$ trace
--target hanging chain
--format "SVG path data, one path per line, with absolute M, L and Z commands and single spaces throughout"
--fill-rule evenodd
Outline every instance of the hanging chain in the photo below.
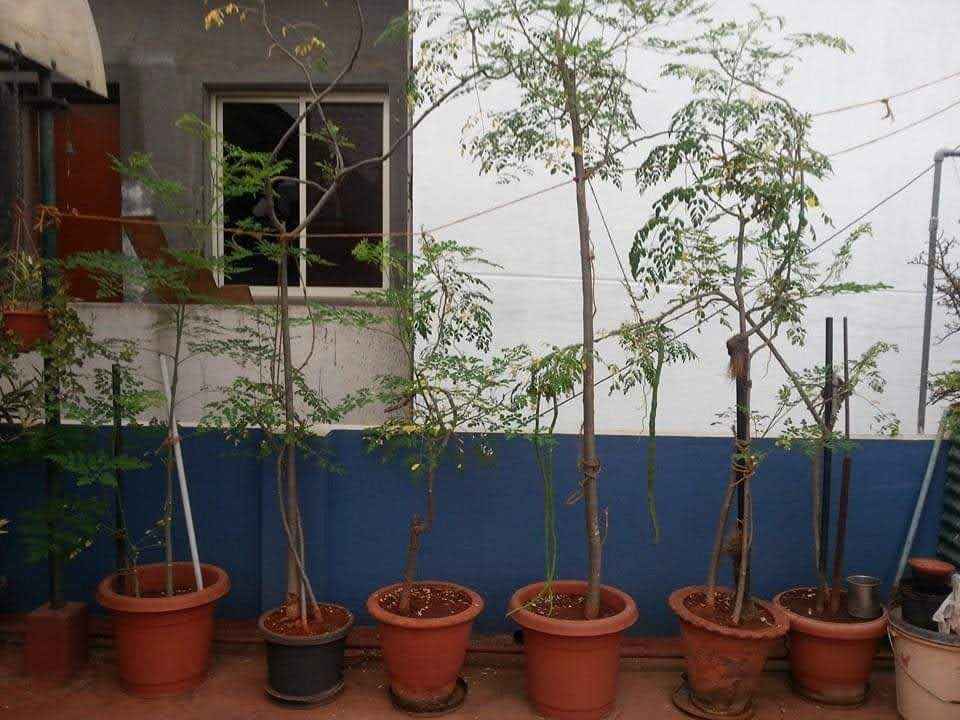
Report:
M 13 93 L 15 120 L 16 146 L 16 177 L 15 202 L 25 203 L 24 190 L 24 163 L 22 106 L 20 92 L 19 72 L 20 68 L 19 57 L 19 51 L 12 48 L 9 52 L 13 73 Z

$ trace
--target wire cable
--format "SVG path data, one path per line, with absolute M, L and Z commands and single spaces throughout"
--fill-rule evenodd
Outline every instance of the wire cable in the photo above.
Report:
M 948 105 L 933 112 L 909 124 L 887 133 L 857 144 L 839 150 L 832 153 L 828 153 L 827 157 L 833 158 L 868 146 L 899 134 L 915 127 L 927 121 L 939 116 L 952 109 L 960 105 L 960 99 L 958 99 Z
M 876 104 L 881 104 L 886 107 L 888 116 L 892 117 L 890 105 L 891 100 L 908 95 L 921 90 L 955 78 L 960 78 L 960 71 L 956 71 L 937 79 L 923 83 L 905 90 L 879 98 L 855 103 L 818 112 L 811 115 L 813 117 L 819 117 L 870 106 Z
M 933 169 L 935 164 L 931 163 L 891 193 L 872 205 L 842 227 L 834 232 L 830 236 L 813 247 L 802 256 L 806 257 L 820 249 L 853 226 L 899 195 L 918 181 Z M 673 339 L 679 339 L 700 327 L 723 312 L 724 308 L 722 307 L 708 314 L 703 318 L 673 337 Z M 556 406 L 558 408 L 576 399 L 582 395 L 582 389 L 559 401 Z M 618 373 L 614 371 L 594 382 L 595 387 L 602 385 L 615 377 Z M 747 296 L 759 288 L 756 286 L 747 291 Z M 679 317 L 695 310 L 694 308 Z M 960 149 L 959 145 L 953 149 Z

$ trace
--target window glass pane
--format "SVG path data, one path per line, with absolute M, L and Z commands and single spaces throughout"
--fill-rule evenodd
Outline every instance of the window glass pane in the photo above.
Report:
M 369 264 L 357 262 L 350 253 L 360 238 L 355 235 L 366 233 L 378 235 L 383 232 L 383 167 L 379 164 L 373 163 L 348 175 L 335 194 L 308 227 L 308 249 L 323 259 L 323 263 L 312 263 L 307 269 L 307 284 L 313 286 L 378 287 L 382 285 L 382 269 Z M 338 129 L 345 165 L 383 153 L 383 106 L 378 103 L 331 103 L 323 106 L 327 121 Z M 307 118 L 307 178 L 325 187 L 328 183 L 327 169 L 334 163 L 321 112 L 314 111 Z M 308 186 L 307 212 L 320 197 L 320 191 Z M 324 237 L 313 237 L 315 233 Z
M 236 102 L 223 102 L 223 142 L 250 151 L 269 153 L 299 115 L 298 103 Z M 265 198 L 261 195 L 228 198 L 224 200 L 225 227 L 234 227 L 246 220 L 253 220 L 264 228 L 273 229 L 267 214 Z M 266 286 L 275 286 L 277 282 L 277 265 L 270 259 L 261 255 L 243 261 L 245 269 L 226 278 L 226 283 Z M 293 182 L 276 184 L 275 208 L 278 218 L 290 228 L 294 228 L 300 219 L 299 186 Z M 300 178 L 298 133 L 294 133 L 281 150 L 278 159 L 287 161 L 286 175 Z M 225 251 L 229 256 L 231 243 L 254 251 L 259 241 L 249 237 L 226 234 L 224 238 Z M 296 257 L 288 263 L 289 283 L 294 286 L 300 282 Z

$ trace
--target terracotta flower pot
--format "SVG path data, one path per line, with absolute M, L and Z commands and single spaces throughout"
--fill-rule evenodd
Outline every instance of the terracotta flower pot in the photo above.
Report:
M 922 591 L 936 591 L 942 589 L 951 590 L 951 585 L 950 577 L 956 572 L 956 568 L 953 564 L 936 558 L 921 557 L 909 558 L 908 563 L 911 569 L 915 586 Z
M 216 602 L 230 591 L 230 582 L 227 573 L 214 565 L 201 565 L 204 589 L 167 597 L 163 596 L 165 564 L 142 565 L 137 570 L 141 593 L 151 597 L 138 597 L 117 593 L 122 579 L 116 574 L 110 575 L 99 584 L 97 592 L 98 602 L 112 612 L 120 680 L 127 690 L 142 697 L 180 693 L 198 686 L 207 676 L 214 628 L 213 612 Z M 174 587 L 193 587 L 195 583 L 192 563 L 178 562 L 173 565 Z
M 759 683 L 765 662 L 773 646 L 789 630 L 789 620 L 783 610 L 769 603 L 754 599 L 757 604 L 772 615 L 773 624 L 767 627 L 752 629 L 722 625 L 697 615 L 686 606 L 685 599 L 696 593 L 705 593 L 708 589 L 704 586 L 690 586 L 674 591 L 669 598 L 669 605 L 680 620 L 683 639 L 686 667 L 686 680 L 690 701 L 704 717 L 749 717 L 752 713 L 752 701 Z M 717 588 L 718 591 L 729 592 L 726 588 Z
M 37 307 L 3 309 L 3 330 L 11 335 L 21 352 L 28 352 L 35 348 L 38 343 L 49 335 L 50 327 L 48 315 L 44 309 Z
M 524 628 L 524 649 L 526 657 L 526 681 L 529 700 L 540 715 L 557 720 L 599 720 L 612 713 L 616 701 L 622 634 L 638 619 L 638 611 L 632 597 L 610 586 L 601 586 L 602 604 L 617 610 L 614 615 L 593 620 L 571 620 L 550 618 L 527 610 L 525 606 L 543 590 L 544 582 L 538 582 L 517 590 L 509 602 L 511 617 Z M 555 581 L 552 586 L 556 593 L 584 594 L 588 584 L 583 581 Z
M 790 668 L 794 689 L 800 695 L 824 704 L 849 706 L 858 705 L 865 700 L 878 642 L 886 633 L 888 621 L 886 608 L 880 617 L 873 620 L 854 622 L 838 622 L 811 618 L 794 612 L 783 605 L 782 598 L 785 593 L 779 593 L 773 601 L 787 616 L 791 625 L 788 637 Z
M 343 670 L 346 638 L 354 623 L 354 616 L 346 608 L 324 604 L 326 608 L 333 607 L 343 611 L 348 620 L 344 625 L 330 632 L 319 635 L 302 636 L 284 635 L 266 628 L 264 620 L 276 611 L 271 609 L 260 616 L 258 626 L 267 644 L 267 657 L 268 679 L 266 690 L 271 697 L 284 702 L 306 705 L 324 704 L 334 698 L 344 689 Z
M 442 581 L 421 581 L 420 585 L 443 586 L 462 592 L 470 598 L 470 607 L 449 617 L 423 618 L 402 616 L 384 609 L 379 601 L 381 596 L 401 586 L 396 584 L 380 588 L 369 596 L 366 605 L 368 611 L 378 623 L 378 632 L 394 700 L 403 707 L 423 712 L 437 711 L 447 708 L 456 690 L 461 669 L 465 660 L 473 622 L 484 608 L 484 601 L 478 594 L 468 588 Z

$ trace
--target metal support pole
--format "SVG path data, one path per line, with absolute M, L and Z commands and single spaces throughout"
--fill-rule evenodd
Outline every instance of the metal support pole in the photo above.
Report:
M 820 556 L 819 560 L 821 576 L 826 578 L 828 570 L 830 513 L 831 495 L 832 461 L 832 450 L 828 442 L 823 449 L 822 475 L 820 499 Z M 825 429 L 830 426 L 833 413 L 834 391 L 833 350 L 833 317 L 826 317 L 825 370 L 825 382 L 823 394 L 823 421 Z
M 736 432 L 738 444 L 746 443 L 750 438 L 750 418 L 748 410 L 751 380 L 748 374 L 747 377 L 738 376 L 736 380 L 736 398 L 737 402 L 736 423 Z M 739 523 L 745 523 L 747 511 L 746 504 L 746 490 L 745 483 L 750 481 L 746 476 L 745 465 L 742 458 L 737 461 L 737 517 Z M 750 564 L 750 547 L 748 544 L 746 556 L 739 559 L 735 566 L 735 575 L 739 563 L 747 563 L 744 598 L 749 600 L 751 593 L 752 570 Z M 749 532 L 749 528 L 741 526 L 741 532 Z
M 942 172 L 943 161 L 947 157 L 960 157 L 960 151 L 948 149 L 941 149 L 934 154 L 934 178 L 929 231 L 925 305 L 918 410 L 917 434 L 924 435 L 925 423 L 925 412 L 927 401 L 927 387 L 928 383 L 933 299 L 935 280 L 935 257 L 937 245 Z
M 38 120 L 39 136 L 38 140 L 40 200 L 43 205 L 56 205 L 54 114 L 55 109 L 51 73 L 42 69 L 38 74 L 39 85 Z M 51 223 L 43 228 L 42 234 L 41 257 L 43 261 L 42 288 L 43 299 L 46 304 L 52 298 L 51 263 L 57 258 L 57 227 Z M 52 360 L 44 357 L 45 409 L 45 419 L 48 434 L 54 432 L 60 421 L 58 391 L 52 373 Z M 65 602 L 63 584 L 63 554 L 54 550 L 49 553 L 49 600 L 51 608 L 61 608 Z M 45 466 L 47 501 L 52 504 L 62 502 L 63 494 L 62 479 L 55 464 L 48 461 Z
M 120 572 L 127 569 L 127 531 L 123 506 L 124 501 L 123 480 L 123 472 L 119 469 L 115 469 L 115 498 L 114 496 L 116 570 Z M 114 362 L 111 369 L 112 383 L 113 437 L 112 447 L 114 460 L 119 458 L 123 453 L 122 418 L 121 394 L 122 388 L 120 366 Z

